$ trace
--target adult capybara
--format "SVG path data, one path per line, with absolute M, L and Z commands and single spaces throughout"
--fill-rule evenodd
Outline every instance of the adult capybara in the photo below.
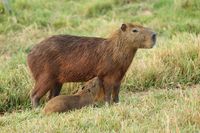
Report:
M 138 48 L 152 48 L 156 41 L 156 33 L 151 30 L 140 25 L 130 24 L 122 24 L 120 28 L 113 33 L 109 38 L 85 37 L 78 36 L 64 35 L 59 35 L 53 36 L 41 42 L 32 49 L 28 56 L 28 65 L 36 82 L 31 94 L 31 100 L 34 107 L 38 105 L 40 98 L 46 94 L 50 90 L 49 98 L 59 95 L 63 83 L 68 82 L 80 82 L 87 81 L 97 76 L 101 80 L 103 81 L 104 92 L 105 94 L 104 101 L 110 102 L 111 97 L 111 93 L 114 102 L 118 102 L 118 97 L 121 81 L 130 65 L 135 54 Z
M 64 112 L 75 109 L 79 109 L 83 107 L 84 106 L 92 104 L 96 102 L 97 101 L 101 101 L 103 92 L 103 87 L 101 81 L 96 77 L 93 79 L 92 79 L 86 83 L 86 85 L 81 89 L 83 90 L 79 91 L 74 95 L 69 96 L 63 95 L 57 96 L 53 98 L 45 105 L 44 109 L 44 113 L 46 114 L 50 114 L 54 112 L 59 112 L 57 113 Z

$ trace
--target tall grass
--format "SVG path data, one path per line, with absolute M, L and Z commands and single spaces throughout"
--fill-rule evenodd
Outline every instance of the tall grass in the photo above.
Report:
M 0 72 L 0 96 L 0 112 L 12 110 L 10 109 L 22 109 L 29 106 L 26 105 L 30 105 L 29 96 L 29 92 L 32 87 L 32 84 L 30 75 L 27 70 L 25 63 L 21 64 L 18 64 L 19 60 L 21 63 L 21 61 L 25 62 L 24 57 L 26 56 L 22 53 L 20 53 L 11 58 L 13 59 L 5 63 L 3 67 L 1 67 Z
M 17 112 L 10 114 L 6 114 L 0 118 L 0 125 L 2 133 L 13 132 L 36 132 L 40 133 L 47 132 L 92 132 L 90 133 L 97 132 L 135 132 L 133 133 L 142 132 L 161 132 L 159 133 L 168 132 L 198 132 L 200 128 L 199 118 L 200 118 L 199 110 L 200 108 L 200 92 L 198 88 L 192 88 L 194 89 L 180 90 L 170 90 L 168 91 L 152 90 L 147 93 L 143 95 L 139 94 L 126 93 L 122 93 L 121 103 L 119 104 L 108 107 L 104 106 L 100 107 L 100 108 L 86 107 L 82 109 L 66 113 L 60 114 L 54 114 L 50 116 L 45 116 L 37 110 L 29 111 Z
M 200 128 L 200 116 L 199 112 L 200 108 L 200 93 L 199 89 L 200 79 L 200 15 L 200 1 L 198 0 L 108 0 L 104 1 L 100 0 L 64 0 L 60 1 L 50 0 L 29 0 L 10 0 L 10 5 L 13 10 L 12 16 L 5 12 L 2 4 L 0 0 L 0 126 L 1 132 L 63 132 L 67 131 L 76 132 L 175 132 L 199 132 Z M 156 47 L 152 49 L 139 49 L 122 83 L 120 94 L 120 103 L 109 107 L 101 106 L 100 108 L 86 107 L 82 109 L 62 114 L 57 114 L 47 117 L 40 113 L 41 109 L 34 110 L 30 110 L 31 106 L 29 94 L 34 85 L 33 81 L 26 63 L 26 57 L 31 48 L 36 44 L 45 38 L 55 34 L 68 34 L 90 36 L 106 37 L 124 22 L 135 22 L 140 23 L 145 26 L 150 27 L 156 31 L 158 35 L 158 39 Z M 67 83 L 63 87 L 61 94 L 68 94 L 79 87 L 80 83 L 75 84 L 71 83 Z M 149 91 L 145 92 L 136 93 L 137 91 Z
M 0 112 L 22 108 L 29 108 L 30 106 L 28 95 L 34 84 L 32 80 L 26 64 L 26 57 L 28 52 L 36 43 L 49 36 L 55 34 L 69 34 L 91 36 L 97 36 L 106 37 L 124 22 L 137 22 L 154 29 L 158 34 L 158 47 L 150 50 L 139 50 L 125 78 L 121 89 L 125 91 L 147 90 L 152 87 L 159 88 L 165 88 L 174 87 L 182 85 L 197 84 L 200 82 L 200 49 L 199 45 L 200 38 L 199 34 L 200 30 L 199 19 L 200 15 L 198 11 L 200 3 L 196 0 L 186 1 L 174 0 L 146 0 L 142 2 L 137 0 L 123 1 L 113 0 L 103 1 L 99 0 L 69 1 L 46 1 L 48 0 L 39 1 L 11 0 L 11 5 L 15 14 L 11 15 L 1 12 L 0 13 L 0 89 L 1 93 Z M 64 90 L 77 88 L 77 85 L 64 86 Z M 62 92 L 66 94 L 71 92 Z
M 151 87 L 164 88 L 175 87 L 180 85 L 184 85 L 199 84 L 200 82 L 200 35 L 193 35 L 186 33 L 179 35 L 173 36 L 171 40 L 167 41 L 168 40 L 161 40 L 158 42 L 160 47 L 150 51 L 148 56 L 142 56 L 140 59 L 133 61 L 133 64 L 128 73 L 124 85 L 133 90 L 142 90 L 147 89 Z M 162 45 L 168 45 L 166 46 L 160 46 Z

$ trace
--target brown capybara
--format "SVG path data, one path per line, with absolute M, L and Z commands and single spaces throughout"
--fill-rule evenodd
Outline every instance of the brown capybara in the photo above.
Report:
M 74 95 L 69 96 L 65 95 L 63 95 L 57 96 L 53 98 L 49 101 L 47 103 L 44 108 L 44 113 L 46 114 L 50 114 L 54 112 L 59 112 L 57 113 L 64 112 L 75 109 L 79 109 L 83 107 L 88 105 L 93 104 L 97 101 L 101 101 L 103 98 L 101 94 L 103 94 L 103 89 L 101 81 L 96 77 L 93 79 L 92 79 L 86 83 L 86 85 L 82 88 L 81 92 L 80 90 Z
M 27 59 L 29 67 L 35 80 L 35 86 L 31 93 L 31 100 L 34 107 L 38 106 L 40 99 L 50 90 L 49 99 L 58 95 L 64 82 L 82 82 L 87 81 L 97 76 L 103 82 L 104 94 L 105 92 L 104 100 L 110 103 L 111 95 L 114 102 L 118 102 L 119 98 L 118 97 L 121 81 L 131 63 L 134 56 L 139 48 L 152 48 L 156 41 L 156 33 L 151 30 L 140 25 L 130 24 L 122 24 L 120 28 L 113 33 L 109 38 L 85 37 L 78 36 L 64 35 L 59 35 L 53 36 L 41 42 L 33 48 L 29 54 Z

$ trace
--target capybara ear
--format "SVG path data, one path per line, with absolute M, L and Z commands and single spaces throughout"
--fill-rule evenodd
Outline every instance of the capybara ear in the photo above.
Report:
M 124 31 L 126 31 L 127 25 L 126 24 L 122 24 L 121 26 L 121 30 Z

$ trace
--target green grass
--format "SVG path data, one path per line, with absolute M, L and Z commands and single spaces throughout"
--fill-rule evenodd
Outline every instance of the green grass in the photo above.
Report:
M 78 0 L 74 1 L 68 0 L 55 1 L 51 0 L 45 0 L 41 1 L 37 0 L 32 1 L 20 0 L 10 0 L 10 5 L 13 9 L 13 13 L 9 14 L 5 11 L 0 1 L 0 112 L 7 113 L 0 117 L 0 124 L 1 132 L 17 131 L 22 132 L 36 131 L 41 132 L 61 132 L 69 130 L 76 132 L 80 131 L 97 132 L 103 131 L 108 132 L 132 132 L 167 132 L 171 131 L 176 132 L 196 132 L 200 130 L 200 117 L 199 113 L 200 105 L 199 97 L 200 93 L 199 89 L 200 79 L 200 15 L 200 0 L 146 0 L 142 1 L 136 0 Z M 40 110 L 32 110 L 30 104 L 29 93 L 34 84 L 26 64 L 26 56 L 30 49 L 37 43 L 45 38 L 55 34 L 68 34 L 89 36 L 106 37 L 120 26 L 123 22 L 133 22 L 140 23 L 155 30 L 158 34 L 158 40 L 156 48 L 149 50 L 139 50 L 122 83 L 120 99 L 120 104 L 107 107 L 103 106 L 99 108 L 88 107 L 65 114 L 55 115 L 47 117 L 40 113 Z M 68 94 L 80 84 L 66 84 L 63 89 L 62 93 Z
M 18 112 L 14 112 L 11 114 L 6 114 L 0 118 L 0 125 L 1 131 L 5 132 L 37 132 L 41 133 L 46 132 L 82 132 L 80 131 L 89 132 L 170 132 L 198 132 L 200 127 L 200 115 L 199 111 L 200 107 L 200 93 L 199 86 L 195 87 L 190 87 L 185 90 L 153 90 L 143 93 L 135 93 L 135 94 L 131 92 L 127 93 L 122 92 L 121 95 L 122 98 L 120 103 L 116 105 L 108 106 L 110 107 L 104 106 L 97 108 L 90 107 L 86 107 L 82 109 L 70 112 L 61 114 L 54 114 L 50 116 L 45 116 L 41 113 L 41 109 L 35 110 L 26 110 Z

